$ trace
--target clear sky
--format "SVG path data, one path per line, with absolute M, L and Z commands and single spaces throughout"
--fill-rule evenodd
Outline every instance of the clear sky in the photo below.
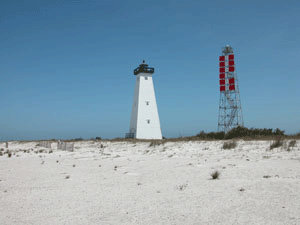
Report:
M 299 71 L 300 57 L 300 0 L 226 0 L 153 0 L 149 1 L 126 0 L 0 0 L 0 88 L 1 92 L 0 121 L 0 140 L 60 138 L 89 138 L 98 136 L 104 138 L 123 137 L 128 132 L 135 82 L 133 71 L 144 59 L 155 71 L 153 77 L 163 137 L 173 137 L 194 135 L 202 131 L 217 131 L 219 98 L 218 58 L 224 46 L 229 43 L 233 47 L 244 118 L 245 127 L 270 128 L 280 128 L 291 134 L 300 131 L 300 75 Z

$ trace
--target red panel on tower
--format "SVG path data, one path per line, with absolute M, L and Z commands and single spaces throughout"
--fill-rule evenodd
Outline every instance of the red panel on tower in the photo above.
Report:
M 232 60 L 233 61 L 229 61 L 229 66 L 233 66 L 234 65 L 234 61 Z
M 219 61 L 225 61 L 225 56 L 220 56 L 219 59 Z
M 220 73 L 224 73 L 225 72 L 225 68 L 221 68 L 219 69 Z
M 234 72 L 234 67 L 232 66 L 229 67 L 229 72 Z M 220 67 L 220 69 L 221 69 L 221 68 Z
M 225 67 L 225 62 L 220 62 L 219 65 L 221 67 Z
M 234 60 L 234 55 L 232 54 L 233 55 L 228 55 L 228 60 Z
M 220 80 L 219 83 L 220 81 L 220 85 L 225 85 L 225 80 Z
M 234 78 L 230 78 L 229 80 L 229 84 L 234 84 Z
M 235 90 L 235 85 L 229 85 L 229 90 Z
M 225 79 L 225 74 L 223 73 L 221 74 L 219 74 L 219 78 L 221 79 Z
M 220 86 L 220 91 L 222 91 L 220 92 L 225 91 L 225 86 Z

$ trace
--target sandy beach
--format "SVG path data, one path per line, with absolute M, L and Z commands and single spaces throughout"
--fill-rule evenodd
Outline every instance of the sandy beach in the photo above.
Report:
M 10 142 L 8 147 L 11 157 L 6 153 L 7 149 L 4 142 L 0 144 L 2 155 L 0 159 L 0 220 L 2 225 L 14 225 L 93 224 L 233 224 L 300 224 L 300 141 L 288 151 L 284 146 L 270 150 L 270 141 L 247 141 L 239 140 L 235 149 L 222 149 L 224 141 L 200 141 L 168 142 L 152 146 L 149 142 L 78 141 L 74 143 L 74 151 L 65 151 L 57 149 L 57 145 L 54 141 L 50 148 L 41 147 L 38 142 Z M 212 179 L 211 174 L 217 170 L 220 174 L 218 179 Z

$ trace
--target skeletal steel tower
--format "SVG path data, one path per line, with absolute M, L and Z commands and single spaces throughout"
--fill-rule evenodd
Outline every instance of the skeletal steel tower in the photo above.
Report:
M 225 133 L 234 128 L 238 126 L 244 126 L 240 98 L 237 75 L 235 71 L 235 67 L 233 50 L 231 46 L 227 45 L 222 49 L 222 56 L 219 57 L 219 61 L 220 95 L 219 111 L 218 126 L 218 131 L 224 131 Z

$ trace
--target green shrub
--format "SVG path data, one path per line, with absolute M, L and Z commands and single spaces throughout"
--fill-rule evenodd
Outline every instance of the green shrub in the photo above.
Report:
M 154 146 L 152 147 L 158 146 L 165 143 L 165 141 L 159 140 L 152 140 L 149 145 L 149 147 L 151 147 Z
M 213 139 L 220 140 L 224 139 L 225 133 L 223 132 L 214 132 L 206 133 L 203 131 L 200 132 L 200 133 L 195 136 L 202 139 Z
M 211 175 L 212 179 L 218 179 L 220 175 L 221 174 L 217 171 L 213 172 Z
M 265 137 L 276 136 L 281 136 L 279 137 L 285 136 L 283 131 L 278 128 L 277 127 L 275 131 L 272 130 L 274 129 L 265 129 L 267 128 L 261 129 L 255 129 L 253 128 L 249 129 L 245 127 L 239 126 L 237 127 L 232 129 L 225 134 L 225 139 L 230 139 L 240 137 L 248 137 L 255 138 L 261 136 Z
M 238 137 L 242 137 L 251 136 L 251 131 L 248 130 L 250 129 L 240 126 L 237 127 L 232 129 L 225 134 L 225 139 L 230 139 Z
M 292 140 L 289 142 L 289 146 L 287 147 L 295 147 L 296 145 L 296 140 Z
M 277 148 L 283 145 L 283 142 L 280 138 L 276 140 L 270 145 L 270 149 Z
M 236 143 L 235 141 L 232 141 L 228 142 L 224 142 L 223 147 L 221 148 L 226 149 L 231 149 L 235 148 L 237 144 Z

